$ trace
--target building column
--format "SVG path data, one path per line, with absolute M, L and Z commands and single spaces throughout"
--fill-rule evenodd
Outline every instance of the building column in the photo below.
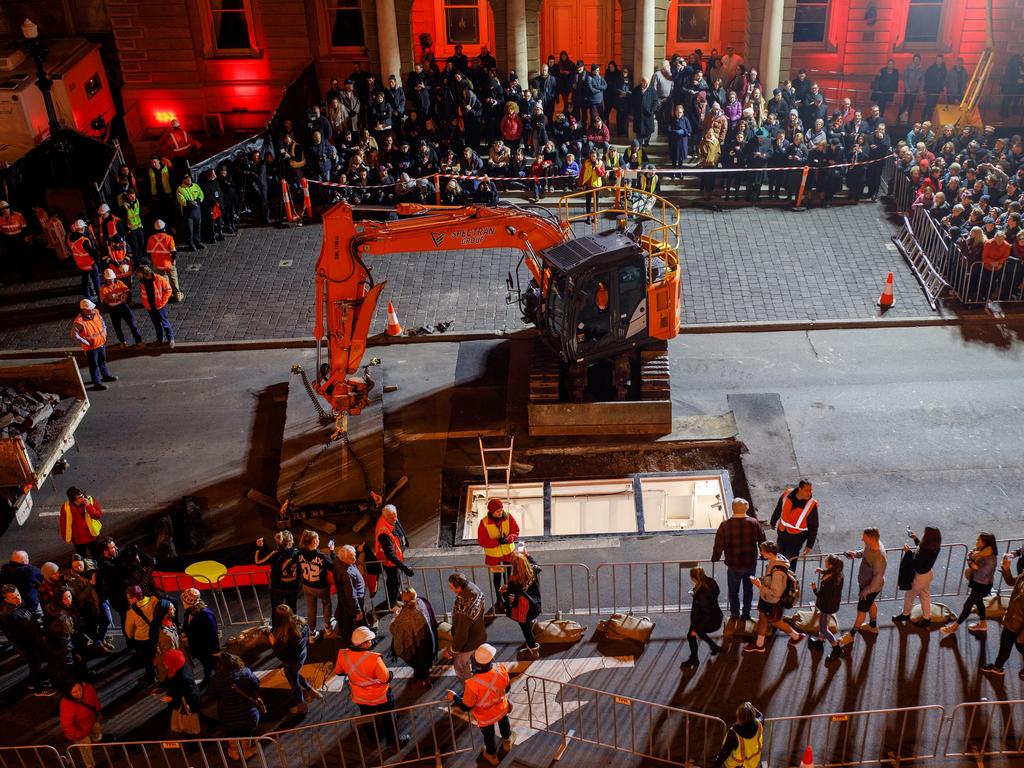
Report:
M 635 32 L 634 37 L 634 83 L 638 85 L 641 77 L 645 77 L 650 80 L 655 70 L 655 0 L 636 0 Z
M 393 74 L 401 84 L 402 80 L 401 58 L 394 0 L 376 0 L 376 11 L 379 54 L 381 70 L 380 75 L 380 83 L 385 86 L 388 76 Z
M 773 88 L 779 87 L 782 46 L 784 6 L 784 0 L 764 0 L 764 13 L 761 46 L 761 65 L 760 78 L 764 86 L 762 90 L 763 94 L 770 94 Z
M 515 71 L 518 76 L 520 85 L 525 89 L 529 88 L 529 60 L 527 42 L 526 0 L 506 0 L 507 54 L 509 70 Z

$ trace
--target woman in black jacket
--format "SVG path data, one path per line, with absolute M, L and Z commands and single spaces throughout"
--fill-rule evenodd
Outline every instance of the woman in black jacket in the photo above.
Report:
M 525 650 L 532 653 L 536 652 L 540 649 L 533 634 L 533 626 L 541 610 L 541 595 L 538 576 L 541 570 L 532 559 L 522 551 L 516 551 L 511 556 L 511 570 L 507 587 L 503 587 L 506 614 L 519 624 L 525 640 Z
M 905 592 L 902 613 L 892 618 L 894 623 L 901 624 L 909 622 L 911 610 L 915 599 L 920 599 L 922 618 L 916 623 L 923 628 L 930 628 L 931 618 L 930 586 L 933 576 L 933 568 L 941 549 L 941 534 L 938 528 L 926 527 L 922 538 L 918 539 L 915 533 L 908 528 L 908 534 L 917 547 L 914 551 L 906 543 L 903 548 L 905 561 L 912 563 L 913 577 L 912 585 Z M 904 565 L 901 561 L 901 582 Z
M 821 581 L 810 584 L 813 591 L 816 595 L 816 607 L 818 614 L 819 631 L 818 637 L 809 639 L 808 643 L 817 648 L 823 648 L 825 642 L 829 643 L 832 649 L 825 662 L 838 660 L 842 655 L 842 646 L 829 626 L 832 618 L 838 611 L 842 598 L 844 582 L 844 564 L 837 555 L 830 555 L 826 558 L 824 570 L 819 568 L 815 571 L 822 575 Z
M 709 645 L 711 657 L 717 655 L 722 648 L 708 636 L 722 627 L 723 615 L 719 602 L 720 588 L 714 580 L 706 575 L 702 567 L 692 567 L 689 572 L 693 583 L 690 625 L 687 635 L 690 655 L 681 665 L 681 669 L 698 666 L 698 637 Z
M 274 629 L 268 633 L 268 639 L 273 648 L 275 656 L 281 663 L 284 674 L 291 687 L 293 696 L 293 705 L 288 712 L 293 715 L 305 715 L 308 711 L 308 706 L 305 701 L 305 692 L 309 693 L 318 700 L 323 696 L 309 685 L 301 673 L 301 668 L 305 664 L 310 636 L 310 629 L 306 621 L 299 617 L 286 605 L 280 605 L 275 610 Z
M 184 708 L 193 713 L 199 713 L 200 707 L 200 693 L 194 677 L 192 667 L 183 651 L 179 649 L 170 649 L 162 655 L 162 664 L 168 673 L 164 683 L 166 690 L 162 700 L 168 704 L 168 711 L 174 711 Z
M 270 608 L 272 616 L 276 607 L 283 604 L 290 607 L 294 613 L 297 609 L 297 600 L 300 584 L 297 559 L 298 551 L 295 547 L 293 534 L 288 530 L 277 532 L 274 537 L 275 549 L 268 552 L 264 550 L 264 541 L 262 537 L 256 540 L 255 564 L 260 565 L 270 564 Z

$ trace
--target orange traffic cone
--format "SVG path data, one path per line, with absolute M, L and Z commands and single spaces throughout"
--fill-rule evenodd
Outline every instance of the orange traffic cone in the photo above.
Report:
M 390 300 L 388 304 L 387 329 L 387 335 L 392 336 L 398 336 L 402 335 L 403 331 L 398 319 L 393 303 Z
M 801 762 L 799 768 L 814 768 L 813 759 L 812 749 L 809 744 L 806 748 Z
M 288 182 L 282 178 L 281 182 L 282 190 L 282 198 L 284 210 L 284 220 L 290 223 L 295 221 L 292 203 L 288 188 Z
M 878 306 L 884 310 L 893 306 L 894 302 L 893 277 L 893 273 L 889 271 L 886 281 L 885 286 L 878 301 Z

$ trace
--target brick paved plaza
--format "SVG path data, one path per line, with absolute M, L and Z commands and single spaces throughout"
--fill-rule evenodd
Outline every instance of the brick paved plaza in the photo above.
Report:
M 901 318 L 932 315 L 908 268 L 888 241 L 894 230 L 880 205 L 865 204 L 802 212 L 751 208 L 714 213 L 697 209 L 682 210 L 684 327 L 704 324 L 869 319 L 879 317 L 875 303 L 889 269 L 896 273 L 896 305 L 887 316 Z M 180 341 L 226 341 L 307 337 L 313 326 L 313 270 L 320 245 L 320 225 L 289 229 L 267 227 L 242 230 L 239 236 L 198 253 L 179 256 L 179 276 L 187 299 L 170 311 Z M 375 278 L 389 281 L 383 298 L 393 300 L 406 329 L 454 319 L 453 332 L 515 330 L 521 327 L 517 307 L 505 303 L 504 277 L 520 261 L 518 252 L 488 251 L 438 254 L 402 254 L 374 260 Z M 33 282 L 4 286 L 0 291 L 0 345 L 8 349 L 65 347 L 79 291 L 79 276 L 67 262 Z M 145 339 L 153 339 L 148 319 L 138 312 Z M 380 308 L 373 328 L 383 330 L 384 316 Z

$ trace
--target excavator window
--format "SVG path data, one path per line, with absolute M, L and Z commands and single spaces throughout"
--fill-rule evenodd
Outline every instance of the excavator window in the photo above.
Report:
M 637 312 L 641 304 L 646 301 L 647 287 L 647 271 L 645 265 L 641 262 L 636 264 L 625 264 L 619 268 L 617 335 L 621 338 L 628 338 L 638 332 L 646 330 L 646 311 Z
M 597 343 L 612 331 L 611 323 L 613 312 L 609 311 L 611 299 L 608 286 L 612 285 L 612 276 L 610 272 L 603 271 L 595 273 L 584 278 L 577 298 L 581 302 L 577 315 L 577 340 L 582 344 Z M 600 307 L 603 302 L 604 308 Z

